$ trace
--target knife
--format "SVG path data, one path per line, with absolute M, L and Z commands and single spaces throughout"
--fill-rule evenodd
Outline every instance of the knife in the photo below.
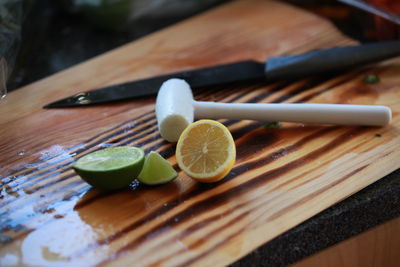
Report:
M 389 41 L 385 42 L 372 43 L 354 46 L 337 47 L 328 49 L 318 50 L 299 55 L 274 57 L 268 59 L 266 63 L 254 61 L 244 61 L 192 70 L 175 73 L 114 85 L 99 89 L 79 93 L 44 106 L 43 108 L 56 108 L 75 107 L 106 103 L 137 98 L 147 96 L 156 95 L 163 82 L 171 78 L 177 78 L 184 79 L 193 89 L 244 81 L 260 80 L 261 79 L 272 82 L 282 80 L 288 80 L 335 71 L 340 71 L 361 65 L 371 63 L 400 55 L 400 41 Z

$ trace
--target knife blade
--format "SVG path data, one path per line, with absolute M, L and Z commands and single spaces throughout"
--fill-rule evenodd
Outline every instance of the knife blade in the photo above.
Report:
M 326 49 L 312 51 L 301 55 L 273 57 L 264 62 L 251 61 L 244 61 L 169 74 L 146 79 L 138 80 L 79 93 L 69 97 L 47 104 L 42 108 L 60 108 L 85 106 L 112 102 L 137 98 L 147 96 L 156 95 L 162 83 L 171 78 L 178 78 L 183 79 L 190 84 L 193 89 L 245 81 L 264 79 L 272 82 L 282 80 L 287 80 L 294 79 L 330 72 L 344 70 L 361 65 L 371 63 L 400 55 L 400 41 L 389 41 L 352 46 L 337 47 Z

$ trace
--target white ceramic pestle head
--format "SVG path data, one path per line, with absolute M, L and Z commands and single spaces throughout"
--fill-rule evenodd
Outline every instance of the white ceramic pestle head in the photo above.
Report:
M 191 89 L 188 83 L 181 79 L 174 78 L 168 80 L 163 83 L 158 93 L 156 101 L 156 114 L 159 130 L 162 137 L 169 142 L 176 142 L 185 128 L 194 121 L 194 102 Z

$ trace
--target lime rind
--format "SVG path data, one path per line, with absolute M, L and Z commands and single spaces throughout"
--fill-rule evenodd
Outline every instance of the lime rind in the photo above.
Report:
M 173 180 L 178 176 L 178 174 L 169 162 L 156 152 L 153 151 L 146 155 L 144 164 L 142 170 L 138 176 L 138 180 L 143 183 L 149 185 L 155 185 L 164 184 Z

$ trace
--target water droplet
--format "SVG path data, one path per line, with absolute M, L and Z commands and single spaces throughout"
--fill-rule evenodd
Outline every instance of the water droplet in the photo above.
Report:
M 141 183 L 137 180 L 134 180 L 129 186 L 130 189 L 134 190 L 138 188 L 140 184 Z
M 40 151 L 39 152 L 40 156 L 40 160 L 48 160 L 54 157 L 62 155 L 67 153 L 66 149 L 64 149 L 64 147 L 60 145 L 56 144 L 49 147 Z
M 18 153 L 19 156 L 23 156 L 25 153 L 26 152 L 22 151 Z
M 106 148 L 111 147 L 116 144 L 114 143 L 104 143 L 97 145 L 101 148 Z

